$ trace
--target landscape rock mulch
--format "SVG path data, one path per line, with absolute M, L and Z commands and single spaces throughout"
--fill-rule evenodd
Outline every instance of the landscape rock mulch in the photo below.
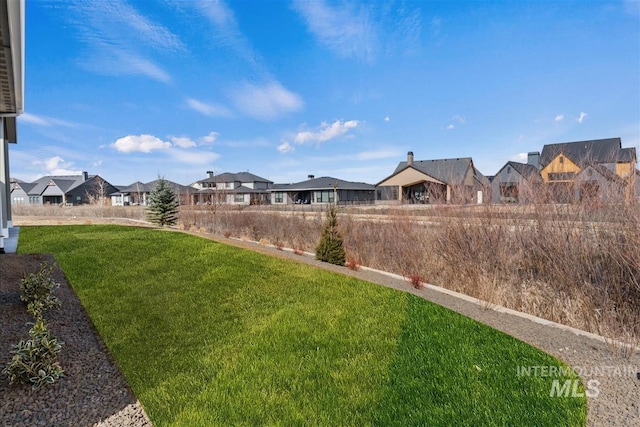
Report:
M 66 374 L 58 383 L 35 392 L 27 385 L 9 386 L 5 377 L 0 380 L 0 425 L 85 426 L 151 426 L 149 419 L 131 391 L 61 271 L 56 269 L 56 278 L 62 285 L 57 294 L 62 301 L 62 307 L 51 311 L 47 318 L 51 333 L 66 343 L 59 357 Z M 415 289 L 406 281 L 376 271 L 361 269 L 357 271 L 320 262 L 308 255 L 300 255 L 252 242 L 223 238 L 200 233 L 190 233 L 247 249 L 302 262 L 381 285 L 412 293 L 493 327 L 532 345 L 562 360 L 575 369 L 588 389 L 588 426 L 640 426 L 640 351 L 622 351 L 616 345 L 549 325 L 534 322 L 526 318 L 496 311 L 485 305 L 467 301 L 430 288 Z M 31 320 L 20 300 L 19 281 L 28 272 L 36 271 L 41 261 L 55 262 L 51 256 L 0 254 L 0 366 L 4 367 L 8 361 L 10 346 L 27 336 L 28 327 L 24 324 Z M 513 375 L 517 376 L 521 367 L 513 366 Z M 532 367 L 540 370 L 537 375 L 551 375 L 542 371 L 543 367 Z
M 20 384 L 9 385 L 7 376 L 0 377 L 0 426 L 99 426 L 103 427 L 130 426 L 152 426 L 148 417 L 128 386 L 123 376 L 94 328 L 90 319 L 58 267 L 54 271 L 54 279 L 62 285 L 53 292 L 62 302 L 61 307 L 47 311 L 44 316 L 50 333 L 64 343 L 59 356 L 59 361 L 64 370 L 64 376 L 53 385 L 46 384 L 38 390 L 33 390 L 30 385 Z M 22 339 L 27 339 L 29 327 L 26 323 L 34 321 L 20 300 L 19 282 L 26 274 L 38 271 L 41 262 L 46 261 L 50 266 L 56 262 L 50 255 L 28 255 L 2 254 L 0 258 L 0 367 L 4 368 L 10 360 L 10 348 Z

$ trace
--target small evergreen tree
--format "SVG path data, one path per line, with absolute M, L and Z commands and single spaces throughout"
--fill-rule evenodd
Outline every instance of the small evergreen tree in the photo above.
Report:
M 157 181 L 153 189 L 150 194 L 149 201 L 149 205 L 147 209 L 147 216 L 148 220 L 155 224 L 162 226 L 169 225 L 176 225 L 179 208 L 179 203 L 175 192 L 164 178 L 160 177 Z
M 343 239 L 337 227 L 337 214 L 335 205 L 332 205 L 327 211 L 326 220 L 319 243 L 316 249 L 316 259 L 336 265 L 344 265 L 346 260 L 346 255 L 343 243 Z

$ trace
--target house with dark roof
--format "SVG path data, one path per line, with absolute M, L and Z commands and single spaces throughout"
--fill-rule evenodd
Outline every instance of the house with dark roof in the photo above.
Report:
M 473 161 L 470 157 L 432 160 L 414 160 L 413 152 L 409 151 L 407 155 L 407 160 L 399 163 L 394 172 L 376 185 L 377 201 L 382 202 L 419 203 L 481 203 L 488 200 L 488 195 L 491 185 L 488 179 L 474 167 Z
M 360 182 L 352 182 L 330 177 L 321 177 L 317 178 L 313 175 L 309 175 L 307 180 L 296 183 L 284 184 L 274 184 L 269 191 L 271 195 L 270 200 L 272 205 L 301 204 L 323 204 L 334 203 L 339 205 L 356 204 L 371 204 L 375 203 L 375 188 L 373 185 Z
M 513 161 L 509 161 L 495 174 L 491 180 L 491 194 L 493 203 L 528 203 L 534 200 L 540 189 L 543 184 L 543 181 L 537 166 L 539 157 L 539 152 L 532 152 L 528 154 L 528 163 L 521 163 Z
M 158 180 L 155 180 L 147 183 L 143 183 L 138 181 L 128 186 L 122 187 L 118 187 L 118 191 L 110 194 L 111 198 L 112 206 L 121 206 L 138 205 L 147 206 L 149 201 L 149 197 L 156 185 Z M 176 194 L 181 205 L 188 204 L 192 201 L 192 195 L 197 191 L 192 187 L 182 185 L 169 180 L 165 180 Z
M 118 189 L 97 175 L 89 175 L 86 171 L 79 175 L 45 176 L 31 183 L 27 183 L 19 181 L 13 181 L 11 189 L 11 198 L 13 204 L 40 204 L 75 205 L 90 203 L 102 203 L 109 195 Z
M 198 191 L 194 195 L 194 204 L 216 204 L 220 203 L 241 205 L 264 204 L 268 203 L 270 195 L 269 190 L 274 183 L 270 180 L 263 178 L 248 172 L 228 173 L 214 174 L 214 171 L 207 171 L 207 178 L 196 182 L 190 185 Z
M 540 158 L 540 173 L 543 180 L 548 186 L 550 193 L 555 201 L 567 203 L 611 191 L 615 193 L 620 192 L 619 186 L 623 185 L 628 188 L 622 192 L 632 193 L 635 182 L 634 176 L 637 162 L 636 151 L 634 147 L 622 148 L 620 138 L 602 139 L 544 145 Z M 581 173 L 587 169 L 592 172 L 587 172 L 586 176 Z M 582 192 L 590 194 L 586 197 Z M 613 177 L 618 176 L 622 181 Z M 585 179 L 592 176 L 594 179 Z

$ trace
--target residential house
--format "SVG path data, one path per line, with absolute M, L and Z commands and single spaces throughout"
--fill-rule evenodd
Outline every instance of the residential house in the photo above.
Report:
M 5 237 L 9 237 L 9 228 L 12 228 L 11 205 L 11 186 L 9 164 L 9 143 L 17 143 L 17 116 L 23 113 L 24 109 L 24 48 L 25 34 L 24 27 L 25 5 L 24 1 L 1 1 L 0 6 L 0 37 L 3 47 L 0 51 L 0 108 L 0 253 L 5 253 Z
M 507 162 L 491 179 L 491 191 L 493 203 L 528 203 L 536 199 L 536 194 L 541 187 L 543 183 L 538 167 L 540 152 L 532 152 L 528 154 L 528 164 L 511 161 Z
M 468 157 L 447 159 L 415 161 L 413 152 L 409 151 L 407 155 L 407 160 L 400 162 L 392 174 L 376 184 L 377 200 L 381 202 L 422 203 L 481 203 L 488 200 L 488 195 L 491 185 L 488 179 L 475 168 L 472 159 Z
M 194 195 L 194 204 L 217 204 L 221 203 L 228 204 L 242 205 L 265 204 L 269 202 L 269 190 L 272 186 L 273 182 L 248 172 L 214 174 L 211 170 L 207 172 L 208 177 L 191 185 L 198 191 Z
M 605 194 L 627 193 L 627 197 L 633 194 L 635 185 L 634 173 L 637 160 L 635 147 L 622 148 L 620 138 L 603 139 L 553 144 L 544 145 L 540 160 L 540 171 L 542 179 L 548 186 L 553 199 L 557 202 L 566 203 L 590 197 L 606 197 Z
M 117 191 L 110 194 L 111 200 L 113 206 L 121 206 L 138 205 L 147 206 L 149 202 L 149 197 L 156 185 L 158 180 L 155 180 L 147 183 L 143 183 L 138 181 L 126 187 L 119 187 Z M 197 190 L 190 186 L 186 186 L 173 182 L 169 180 L 165 180 L 177 195 L 179 202 L 182 205 L 191 203 L 193 195 Z
M 86 171 L 79 175 L 45 176 L 31 183 L 16 181 L 12 184 L 11 191 L 11 198 L 14 203 L 18 204 L 22 203 L 37 204 L 57 204 L 74 205 L 90 203 L 102 203 L 108 195 L 118 190 L 116 188 L 98 175 L 89 175 Z
M 350 204 L 371 204 L 375 203 L 375 188 L 373 185 L 360 182 L 350 182 L 331 177 L 323 177 L 317 178 L 313 175 L 309 175 L 307 180 L 296 183 L 286 184 L 274 184 L 270 190 L 271 196 L 270 200 L 272 205 L 301 204 L 324 204 L 333 203 L 345 205 Z

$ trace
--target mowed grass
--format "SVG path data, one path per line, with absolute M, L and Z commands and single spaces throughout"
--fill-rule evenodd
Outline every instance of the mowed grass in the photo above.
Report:
M 518 366 L 563 366 L 557 359 L 502 333 L 414 296 L 312 267 L 175 232 L 127 227 L 92 226 L 21 227 L 19 253 L 53 253 L 155 426 L 303 425 L 308 426 L 411 426 L 585 426 L 587 405 L 583 397 L 550 397 L 551 382 L 565 377 L 518 376 Z

